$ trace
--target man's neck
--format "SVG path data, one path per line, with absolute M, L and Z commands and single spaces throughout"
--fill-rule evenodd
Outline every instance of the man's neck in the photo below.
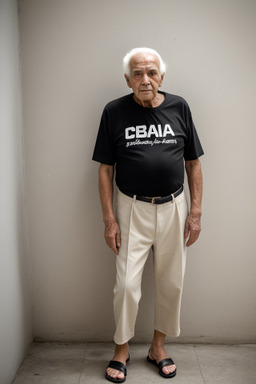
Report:
M 161 93 L 157 93 L 156 97 L 152 98 L 154 99 L 144 101 L 138 98 L 134 95 L 133 97 L 136 103 L 140 104 L 141 105 L 146 108 L 155 108 L 161 105 L 165 98 L 165 96 Z

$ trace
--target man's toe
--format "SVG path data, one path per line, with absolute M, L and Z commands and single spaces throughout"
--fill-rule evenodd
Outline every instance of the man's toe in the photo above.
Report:
M 118 378 L 119 379 L 124 379 L 124 373 L 117 370 L 112 369 L 108 368 L 106 372 L 107 372 L 107 375 L 114 379 Z
M 162 372 L 167 375 L 174 372 L 176 368 L 176 367 L 175 365 L 171 365 L 169 366 L 165 366 L 162 368 Z

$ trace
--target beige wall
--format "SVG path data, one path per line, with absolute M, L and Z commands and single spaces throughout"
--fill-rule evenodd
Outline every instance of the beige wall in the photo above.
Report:
M 252 0 L 185 1 L 161 0 L 157 2 L 152 0 L 96 0 L 92 1 L 80 0 L 20 0 L 21 16 L 24 110 L 24 125 L 30 234 L 33 269 L 33 309 L 35 337 L 39 339 L 56 340 L 85 340 L 100 341 L 111 340 L 114 328 L 112 310 L 112 292 L 114 281 L 114 257 L 104 244 L 102 219 L 97 190 L 97 164 L 90 161 L 102 110 L 107 102 L 128 92 L 122 73 L 121 59 L 128 50 L 135 46 L 145 45 L 158 49 L 169 66 L 163 87 L 166 91 L 182 95 L 189 102 L 206 155 L 202 159 L 204 175 L 204 204 L 203 229 L 200 240 L 189 252 L 182 313 L 182 332 L 180 340 L 223 341 L 255 341 L 256 308 L 255 293 L 256 248 L 255 243 L 255 190 L 256 182 L 254 162 L 255 132 L 256 2 Z M 142 300 L 137 325 L 136 340 L 149 340 L 152 333 L 153 314 L 152 307 L 152 270 L 150 261 L 145 271 Z
M 9 384 L 12 380 L 25 355 L 29 344 L 32 340 L 32 319 L 28 254 L 28 241 L 26 227 L 22 149 L 22 118 L 19 49 L 18 9 L 16 0 L 1 0 L 0 5 L 0 126 L 0 261 L 0 384 Z

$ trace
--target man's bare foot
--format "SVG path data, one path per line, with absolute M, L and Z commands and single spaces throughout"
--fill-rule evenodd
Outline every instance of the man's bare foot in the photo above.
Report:
M 115 353 L 113 357 L 112 361 L 117 361 L 123 363 L 126 367 L 126 363 L 129 358 L 129 347 L 128 342 L 122 345 L 116 345 L 115 349 Z M 107 367 L 106 372 L 107 374 L 110 378 L 123 380 L 125 377 L 124 373 L 118 370 L 111 368 Z
M 157 363 L 158 365 L 161 360 L 169 358 L 163 346 L 154 346 L 152 345 L 149 351 L 149 357 L 151 360 L 155 360 Z M 168 375 L 176 370 L 176 366 L 174 365 L 167 365 L 162 368 L 162 372 L 166 375 Z
M 154 330 L 154 335 L 150 350 L 149 351 L 149 359 L 151 360 L 155 360 L 158 365 L 161 360 L 169 358 L 164 348 L 165 340 L 166 335 L 156 330 Z M 177 367 L 173 364 L 162 367 L 162 373 L 165 375 L 170 375 L 170 374 L 175 372 L 176 368 Z

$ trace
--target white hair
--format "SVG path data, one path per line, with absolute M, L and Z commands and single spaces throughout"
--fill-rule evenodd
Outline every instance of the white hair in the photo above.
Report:
M 135 48 L 128 52 L 123 59 L 123 66 L 124 74 L 128 75 L 129 77 L 130 73 L 130 61 L 132 57 L 138 53 L 150 53 L 154 55 L 159 59 L 160 65 L 160 74 L 163 75 L 166 71 L 166 65 L 163 61 L 159 53 L 153 49 L 144 47 L 140 47 L 142 48 Z

